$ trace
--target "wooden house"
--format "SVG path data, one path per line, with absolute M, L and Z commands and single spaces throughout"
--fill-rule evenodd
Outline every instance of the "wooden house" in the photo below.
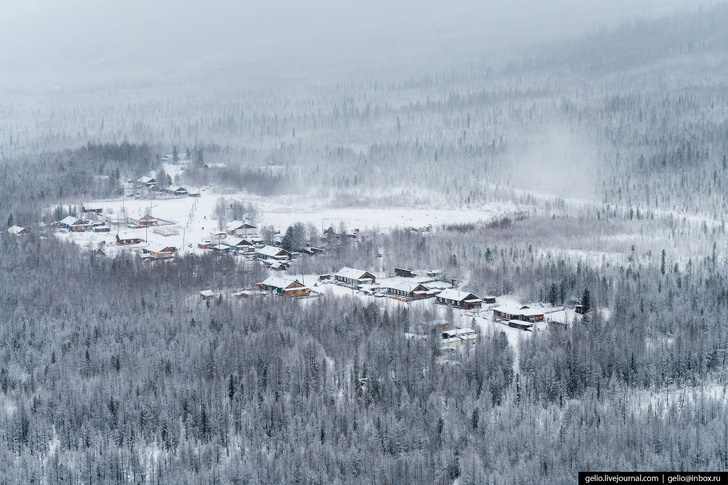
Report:
M 281 248 L 273 246 L 263 246 L 263 247 L 255 249 L 255 256 L 261 259 L 288 260 L 292 259 L 291 253 Z
M 153 246 L 147 249 L 146 251 L 152 258 L 157 259 L 171 259 L 176 251 L 176 247 L 166 246 L 160 246 Z
M 239 237 L 231 238 L 229 237 L 222 241 L 222 244 L 230 248 L 232 251 L 240 253 L 255 253 L 255 244 L 251 241 Z
M 92 225 L 92 230 L 99 233 L 102 232 L 110 232 L 111 229 L 110 226 L 105 223 L 95 223 L 93 224 Z
M 85 220 L 79 220 L 73 224 L 69 227 L 70 231 L 75 232 L 83 232 L 88 231 L 92 229 L 92 227 L 89 221 Z
M 414 272 L 410 270 L 401 268 L 396 268 L 396 266 L 394 270 L 395 276 L 410 278 L 416 276 Z
M 176 196 L 179 197 L 188 195 L 188 191 L 185 188 L 181 187 L 175 187 L 169 190 Z
M 386 286 L 387 293 L 395 297 L 404 298 L 408 300 L 413 299 L 421 299 L 433 296 L 431 290 L 421 283 L 404 281 L 401 281 L 390 286 Z
M 508 326 L 514 328 L 520 329 L 526 331 L 532 331 L 533 326 L 534 324 L 533 323 L 520 320 L 509 320 L 508 322 Z
M 272 276 L 257 285 L 259 289 L 287 296 L 305 296 L 310 294 L 310 288 L 304 285 L 297 280 L 291 280 L 276 276 Z
M 8 233 L 16 236 L 30 234 L 30 230 L 16 225 L 14 225 L 9 228 L 8 229 Z
M 457 308 L 468 309 L 477 308 L 481 306 L 482 300 L 474 294 L 460 291 L 455 289 L 447 289 L 442 291 L 436 296 L 436 300 L 438 303 L 450 305 Z
M 149 214 L 141 216 L 143 215 L 133 217 L 127 217 L 127 223 L 135 225 L 144 227 L 155 226 L 159 224 L 159 220 L 153 216 Z
M 442 332 L 441 350 L 455 349 L 459 346 L 466 344 L 475 344 L 477 340 L 477 332 L 471 328 L 457 328 L 455 329 L 446 330 Z
M 159 223 L 158 219 L 151 215 L 147 214 L 138 219 L 138 225 L 143 226 L 155 226 L 159 224 Z
M 233 221 L 227 225 L 227 233 L 231 235 L 238 236 L 245 238 L 248 238 L 257 236 L 257 226 L 243 221 Z
M 213 231 L 215 232 L 211 232 L 209 237 L 212 242 L 220 243 L 226 238 L 228 234 L 224 231 Z
M 137 185 L 144 188 L 151 189 L 155 188 L 157 184 L 157 182 L 155 178 L 147 176 L 142 176 L 144 177 L 140 177 L 137 181 Z
M 116 237 L 116 241 L 117 245 L 122 245 L 122 246 L 138 244 L 141 243 L 141 238 L 131 237 L 127 237 L 121 238 L 117 233 Z
M 301 253 L 302 253 L 310 255 L 315 255 L 322 254 L 325 252 L 323 248 L 313 247 L 314 246 L 309 246 L 301 249 Z
M 494 319 L 505 321 L 505 322 L 517 320 L 517 321 L 532 322 L 530 323 L 544 321 L 545 316 L 543 311 L 538 309 L 531 309 L 528 305 L 518 305 L 503 305 L 493 309 Z
M 101 214 L 103 210 L 101 207 L 95 206 L 91 206 L 83 205 L 82 208 L 82 212 L 87 213 L 93 213 L 97 215 Z
M 289 263 L 288 262 L 280 261 L 275 261 L 270 264 L 269 268 L 272 270 L 281 271 L 288 269 L 289 265 Z
M 82 219 L 73 216 L 69 216 L 60 221 L 60 225 L 73 232 L 81 232 L 91 230 L 91 225 L 88 220 Z
M 367 284 L 374 284 L 376 279 L 375 276 L 368 272 L 350 267 L 344 267 L 334 275 L 336 282 L 349 286 L 354 287 Z

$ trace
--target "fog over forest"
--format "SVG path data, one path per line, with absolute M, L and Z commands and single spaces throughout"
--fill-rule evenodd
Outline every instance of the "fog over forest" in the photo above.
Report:
M 728 2 L 675 0 L 514 2 L 375 0 L 293 2 L 6 0 L 0 16 L 0 397 L 0 483 L 436 483 L 441 484 L 576 483 L 578 471 L 720 471 L 728 469 L 728 235 Z M 394 267 L 432 275 L 483 306 L 462 308 L 423 290 L 401 290 L 408 277 L 394 274 Z M 545 312 L 546 318 L 523 332 L 524 320 L 498 321 L 497 309 L 516 304 Z M 297 280 L 311 295 L 295 297 L 261 293 L 279 278 Z M 381 283 L 346 286 L 344 267 L 370 272 Z M 243 220 L 258 230 L 242 248 L 229 244 Z M 443 343 L 445 330 L 471 332 L 454 349 Z M 155 215 L 154 227 L 143 227 L 141 217 Z M 269 251 L 291 256 L 271 263 Z

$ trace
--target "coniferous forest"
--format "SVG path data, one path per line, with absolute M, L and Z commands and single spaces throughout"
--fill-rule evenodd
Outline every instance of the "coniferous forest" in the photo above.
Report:
M 578 471 L 723 471 L 728 469 L 728 243 L 724 218 L 728 202 L 728 5 L 717 3 L 701 7 L 687 6 L 538 39 L 537 33 L 511 46 L 477 37 L 449 38 L 436 30 L 422 45 L 399 51 L 365 43 L 348 62 L 336 56 L 238 63 L 222 55 L 195 64 L 141 68 L 118 78 L 115 70 L 62 86 L 6 80 L 0 83 L 0 377 L 0 483 L 463 484 L 575 483 Z M 132 252 L 111 256 L 58 237 L 54 224 L 91 201 L 125 199 L 128 181 L 164 172 L 162 157 L 170 153 L 191 163 L 172 183 L 257 198 L 285 198 L 293 205 L 317 199 L 339 209 L 364 208 L 475 210 L 501 204 L 509 210 L 493 219 L 420 228 L 370 229 L 356 241 L 300 223 L 291 228 L 290 247 L 322 246 L 323 254 L 298 258 L 295 274 L 331 274 L 345 266 L 389 271 L 393 268 L 437 268 L 475 294 L 513 297 L 525 302 L 589 307 L 581 319 L 511 340 L 494 325 L 463 351 L 443 352 L 440 333 L 431 324 L 443 315 L 436 305 L 393 305 L 351 294 L 305 299 L 278 297 L 200 299 L 200 290 L 251 288 L 270 275 L 265 266 L 227 254 L 186 252 L 166 261 L 144 261 Z M 6 230 L 16 225 L 31 229 L 22 237 Z

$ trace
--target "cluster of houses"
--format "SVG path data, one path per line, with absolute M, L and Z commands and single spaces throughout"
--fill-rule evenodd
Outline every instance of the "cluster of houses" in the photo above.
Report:
M 345 267 L 333 275 L 334 283 L 357 289 L 365 293 L 380 297 L 387 296 L 391 298 L 407 302 L 417 300 L 432 298 L 438 303 L 466 310 L 480 308 L 483 303 L 495 303 L 495 297 L 488 296 L 482 298 L 471 293 L 458 290 L 452 287 L 454 282 L 440 281 L 440 271 L 431 271 L 421 275 L 407 269 L 395 268 L 395 276 L 378 280 L 371 272 L 349 267 Z
M 288 270 L 295 254 L 280 247 L 266 244 L 257 234 L 257 226 L 245 221 L 233 221 L 226 226 L 226 230 L 211 232 L 209 238 L 198 243 L 198 248 L 226 254 L 237 254 L 249 257 L 259 261 L 275 270 Z M 313 247 L 306 247 L 301 252 L 306 254 L 313 255 L 322 253 L 324 249 Z
M 175 246 L 156 244 L 143 244 L 144 240 L 136 232 L 117 228 L 115 239 L 116 246 L 122 246 L 132 251 L 138 252 L 142 260 L 163 260 L 172 258 L 177 250 Z M 83 206 L 82 211 L 85 217 L 68 216 L 57 223 L 57 227 L 73 232 L 111 232 L 111 225 L 106 221 L 98 220 L 102 212 L 102 208 Z M 147 228 L 152 227 L 157 228 L 160 224 L 160 220 L 152 215 L 130 216 L 125 218 L 126 226 L 131 229 Z M 104 249 L 97 249 L 95 253 L 104 254 Z
M 99 208 L 89 208 L 84 206 L 82 210 L 84 217 L 68 216 L 57 223 L 57 227 L 73 232 L 84 232 L 88 231 L 101 232 L 110 232 L 111 228 L 109 222 L 98 219 L 103 209 Z M 149 214 L 143 215 L 127 216 L 124 221 L 128 227 L 136 229 L 141 228 L 146 228 L 160 225 L 160 220 Z
M 397 276 L 379 279 L 373 274 L 367 271 L 349 267 L 345 267 L 332 275 L 323 275 L 318 278 L 323 281 L 328 280 L 337 285 L 348 287 L 368 295 L 379 297 L 387 297 L 405 302 L 434 298 L 436 302 L 467 310 L 479 308 L 483 302 L 495 303 L 495 297 L 489 297 L 481 298 L 471 293 L 462 291 L 452 288 L 452 283 L 438 280 L 439 272 L 433 272 L 428 276 L 419 276 L 412 272 L 395 274 L 407 274 L 407 276 Z M 296 279 L 292 279 L 281 276 L 271 276 L 264 281 L 256 285 L 259 290 L 287 296 L 309 296 L 312 289 Z
M 144 176 L 137 179 L 136 184 L 138 188 L 143 188 L 149 190 L 158 191 L 162 191 L 176 197 L 184 197 L 189 195 L 188 190 L 183 187 L 179 186 L 172 186 L 165 189 L 161 189 L 161 187 L 156 178 L 149 176 Z
M 80 218 L 73 216 L 67 216 L 67 217 L 58 222 L 58 227 L 66 229 L 72 232 L 84 232 L 88 231 L 101 232 L 110 232 L 110 226 L 102 221 L 94 221 L 89 218 Z

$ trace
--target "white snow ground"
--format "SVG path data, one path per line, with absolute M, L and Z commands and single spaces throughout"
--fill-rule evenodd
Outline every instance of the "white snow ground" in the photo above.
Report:
M 253 205 L 258 210 L 258 220 L 253 221 L 258 227 L 259 236 L 261 227 L 272 226 L 283 233 L 287 227 L 297 223 L 311 224 L 320 229 L 332 226 L 338 231 L 342 224 L 349 230 L 358 229 L 364 233 L 371 231 L 386 231 L 396 228 L 422 227 L 488 221 L 517 212 L 517 207 L 511 204 L 497 203 L 467 209 L 430 207 L 352 208 L 335 208 L 332 199 L 311 199 L 300 197 L 294 200 L 290 197 L 263 197 L 242 193 L 221 193 L 213 189 L 200 189 L 200 197 L 137 199 L 126 197 L 113 200 L 90 200 L 83 203 L 103 208 L 101 219 L 112 223 L 111 233 L 82 232 L 76 233 L 59 232 L 59 237 L 76 242 L 80 246 L 95 250 L 102 241 L 110 246 L 113 254 L 117 228 L 128 237 L 140 237 L 150 245 L 175 246 L 181 254 L 203 252 L 196 247 L 198 242 L 210 238 L 210 233 L 222 229 L 214 214 L 216 204 L 221 197 L 238 199 L 244 203 Z M 126 218 L 148 214 L 168 223 L 180 233 L 174 236 L 164 236 L 154 233 L 152 229 L 129 229 L 124 222 Z M 176 166 L 166 165 L 165 170 L 174 178 Z M 198 192 L 193 186 L 190 191 Z

